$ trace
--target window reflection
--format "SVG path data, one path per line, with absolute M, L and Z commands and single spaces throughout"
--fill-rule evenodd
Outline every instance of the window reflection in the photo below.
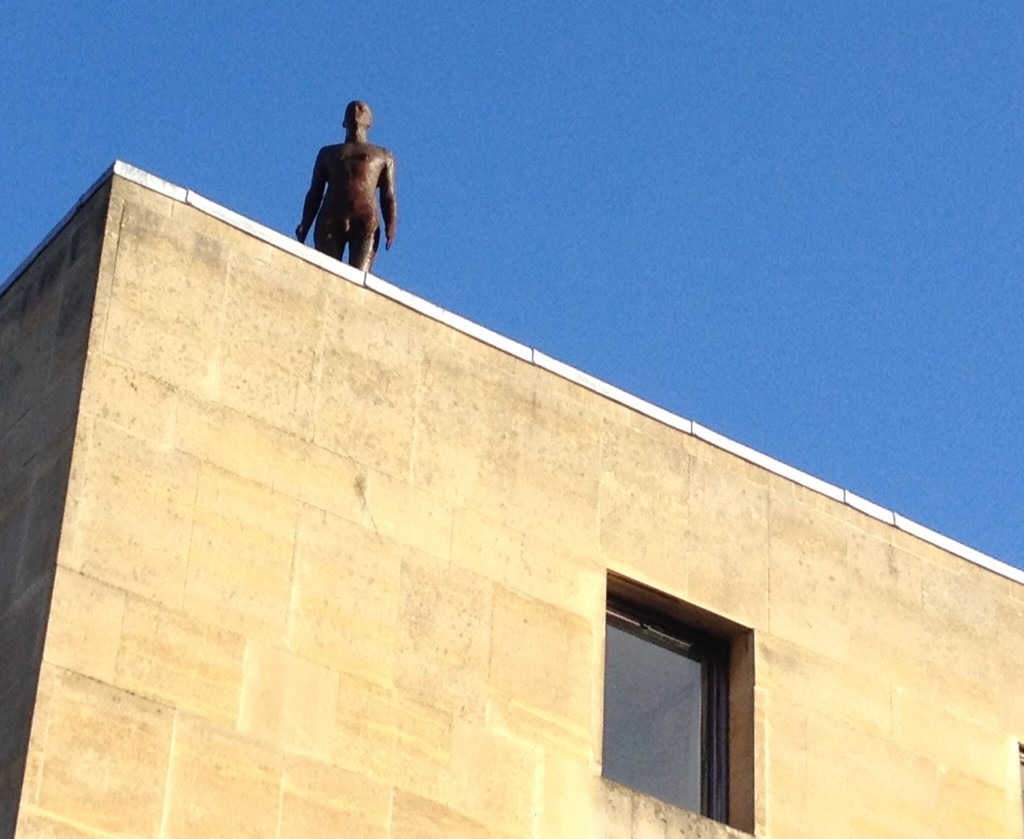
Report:
M 606 640 L 605 702 L 603 756 L 605 777 L 678 806 L 701 812 L 704 787 L 702 745 L 705 713 L 704 666 L 699 657 L 692 654 L 686 644 L 651 632 L 609 613 Z

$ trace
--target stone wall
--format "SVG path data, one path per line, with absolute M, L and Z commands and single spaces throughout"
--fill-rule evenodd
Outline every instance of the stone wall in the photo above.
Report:
M 0 296 L 0 836 L 12 835 L 17 811 L 57 555 L 87 341 L 107 207 L 108 188 L 100 188 Z
M 1024 738 L 1024 587 L 454 329 L 317 267 L 184 203 L 114 177 L 73 460 L 17 835 L 67 837 L 530 837 L 736 837 L 740 832 L 629 792 L 600 778 L 605 594 L 608 573 L 634 580 L 749 629 L 748 679 L 737 678 L 733 703 L 745 709 L 747 786 L 730 820 L 761 837 L 1019 837 L 1021 828 L 1017 741 Z

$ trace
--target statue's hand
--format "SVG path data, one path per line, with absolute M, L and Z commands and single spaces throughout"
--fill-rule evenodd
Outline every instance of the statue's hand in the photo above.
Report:
M 306 236 L 308 231 L 300 224 L 296 228 L 295 233 L 297 240 L 301 243 L 305 243 Z
M 395 236 L 393 231 L 386 234 L 386 250 L 390 250 L 393 244 Z

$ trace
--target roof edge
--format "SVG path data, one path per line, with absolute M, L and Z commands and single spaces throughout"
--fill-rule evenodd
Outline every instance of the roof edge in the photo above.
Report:
M 361 272 L 289 237 L 249 219 L 190 190 L 173 184 L 121 160 L 116 160 L 88 189 L 34 250 L 0 286 L 1 295 L 103 184 L 114 175 L 188 205 L 252 236 L 355 284 L 360 285 L 486 344 L 572 382 L 672 428 L 694 437 L 812 491 L 825 496 L 1007 579 L 1024 586 L 1024 571 L 992 557 L 892 511 L 722 435 L 693 421 L 672 413 L 578 369 L 449 311 L 372 274 Z

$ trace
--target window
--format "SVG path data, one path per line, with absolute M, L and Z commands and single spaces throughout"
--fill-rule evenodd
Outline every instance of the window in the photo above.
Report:
M 630 587 L 639 592 L 637 584 L 616 583 L 615 579 L 609 581 L 606 634 L 603 750 L 603 775 L 607 778 L 670 803 L 722 821 L 729 821 L 729 694 L 730 642 L 688 623 L 672 610 L 657 609 L 657 592 L 650 597 L 630 597 Z

